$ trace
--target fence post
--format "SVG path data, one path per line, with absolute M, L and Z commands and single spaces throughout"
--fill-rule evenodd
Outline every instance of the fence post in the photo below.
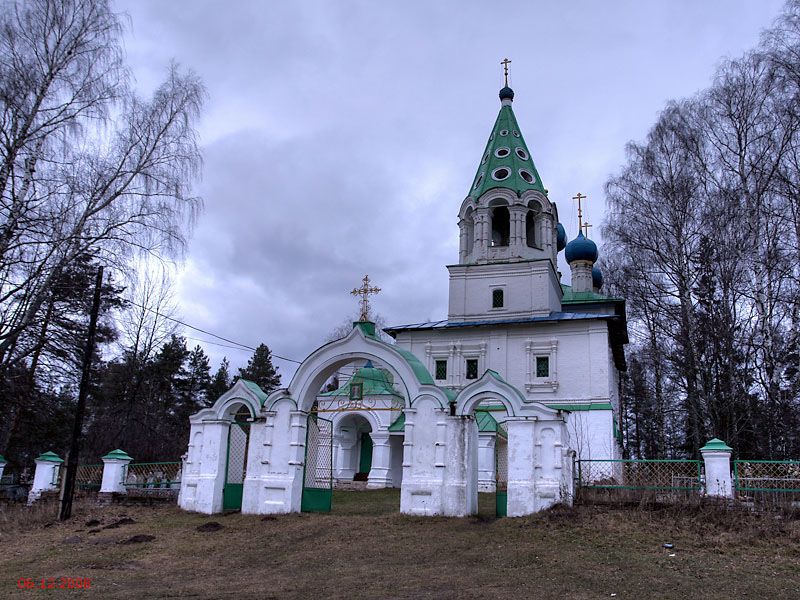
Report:
M 58 472 L 61 466 L 64 461 L 52 451 L 47 451 L 35 459 L 35 469 L 33 483 L 28 498 L 29 505 L 38 500 L 44 491 L 58 490 Z
M 6 459 L 1 455 L 0 456 L 0 479 L 1 481 L 3 475 L 4 469 L 7 463 Z
M 731 457 L 732 449 L 726 443 L 714 437 L 700 451 L 704 462 L 706 495 L 721 498 L 733 498 L 734 494 L 731 470 Z
M 127 466 L 133 459 L 127 453 L 120 449 L 117 449 L 100 458 L 103 462 L 103 473 L 100 493 L 126 493 L 126 489 L 124 483 L 125 470 Z

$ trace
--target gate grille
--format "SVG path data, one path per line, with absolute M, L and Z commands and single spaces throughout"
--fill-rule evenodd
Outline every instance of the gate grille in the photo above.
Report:
M 496 437 L 495 455 L 496 461 L 496 492 L 506 492 L 508 485 L 508 442 L 506 438 L 498 434 Z
M 332 489 L 333 464 L 332 439 L 333 428 L 332 421 L 320 418 L 315 415 L 310 415 L 308 419 L 304 481 L 304 488 Z
M 247 460 L 248 443 L 249 423 L 234 422 L 230 428 L 230 433 L 228 455 L 228 463 L 226 484 L 243 484 L 244 480 Z

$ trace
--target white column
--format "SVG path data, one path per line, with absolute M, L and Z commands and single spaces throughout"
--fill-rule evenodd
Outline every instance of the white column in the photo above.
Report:
M 103 471 L 100 493 L 126 493 L 126 489 L 124 485 L 125 472 L 128 465 L 133 459 L 121 449 L 117 449 L 100 458 L 103 462 Z
M 367 487 L 373 489 L 392 487 L 391 456 L 389 441 L 389 433 L 388 432 L 371 432 L 370 435 L 373 443 L 372 460 L 371 468 L 369 473 Z
M 535 467 L 535 433 L 536 417 L 532 418 L 514 418 L 506 420 L 504 424 L 508 433 L 508 472 L 507 513 L 508 517 L 528 515 L 536 511 Z
M 227 445 L 230 422 L 226 420 L 208 420 L 203 422 L 203 441 L 200 453 L 200 459 L 199 474 L 195 477 L 196 487 L 193 496 L 193 506 L 186 506 L 181 502 L 181 508 L 207 514 L 213 514 L 222 512 L 222 493 L 224 484 L 227 456 Z
M 707 443 L 704 447 L 700 449 L 705 468 L 705 478 L 706 494 L 713 497 L 726 498 L 733 498 L 734 494 L 731 470 L 731 457 L 732 449 L 721 440 L 714 438 Z
M 477 513 L 478 471 L 478 430 L 474 416 L 461 416 L 451 417 L 447 416 L 446 421 L 447 431 L 445 453 L 445 466 L 442 508 L 442 514 L 446 516 L 465 516 Z
M 42 454 L 35 459 L 35 470 L 33 483 L 28 498 L 28 505 L 38 500 L 43 492 L 57 489 L 58 472 L 64 460 L 54 453 L 50 451 Z

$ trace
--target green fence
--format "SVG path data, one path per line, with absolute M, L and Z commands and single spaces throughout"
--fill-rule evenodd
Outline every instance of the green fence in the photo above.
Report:
M 575 461 L 575 482 L 578 489 L 619 490 L 646 490 L 668 492 L 700 492 L 703 488 L 703 473 L 702 460 L 670 459 L 583 459 Z
M 81 490 L 99 490 L 102 482 L 103 468 L 103 464 L 92 464 L 88 465 L 80 465 L 77 467 L 75 484 L 76 489 Z
M 123 485 L 129 490 L 176 490 L 180 489 L 181 469 L 181 461 L 176 462 L 152 462 L 130 463 L 124 471 L 123 480 Z
M 795 494 L 800 494 L 800 461 L 754 460 L 734 460 L 734 484 L 738 496 L 742 492 L 753 492 Z

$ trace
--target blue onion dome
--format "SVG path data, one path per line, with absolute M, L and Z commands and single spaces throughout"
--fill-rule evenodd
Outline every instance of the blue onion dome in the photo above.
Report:
M 578 236 L 567 244 L 566 249 L 565 256 L 568 263 L 576 261 L 584 261 L 595 262 L 598 257 L 598 250 L 596 245 L 592 240 L 585 238 L 582 232 L 579 232 Z
M 592 280 L 593 288 L 600 290 L 603 285 L 603 276 L 601 271 L 598 266 L 593 266 L 592 271 Z
M 514 96 L 513 90 L 510 87 L 506 86 L 500 90 L 499 94 L 499 98 L 502 100 L 506 99 L 513 100 Z
M 556 227 L 557 237 L 557 252 L 563 251 L 566 246 L 566 232 L 564 226 L 559 222 Z

